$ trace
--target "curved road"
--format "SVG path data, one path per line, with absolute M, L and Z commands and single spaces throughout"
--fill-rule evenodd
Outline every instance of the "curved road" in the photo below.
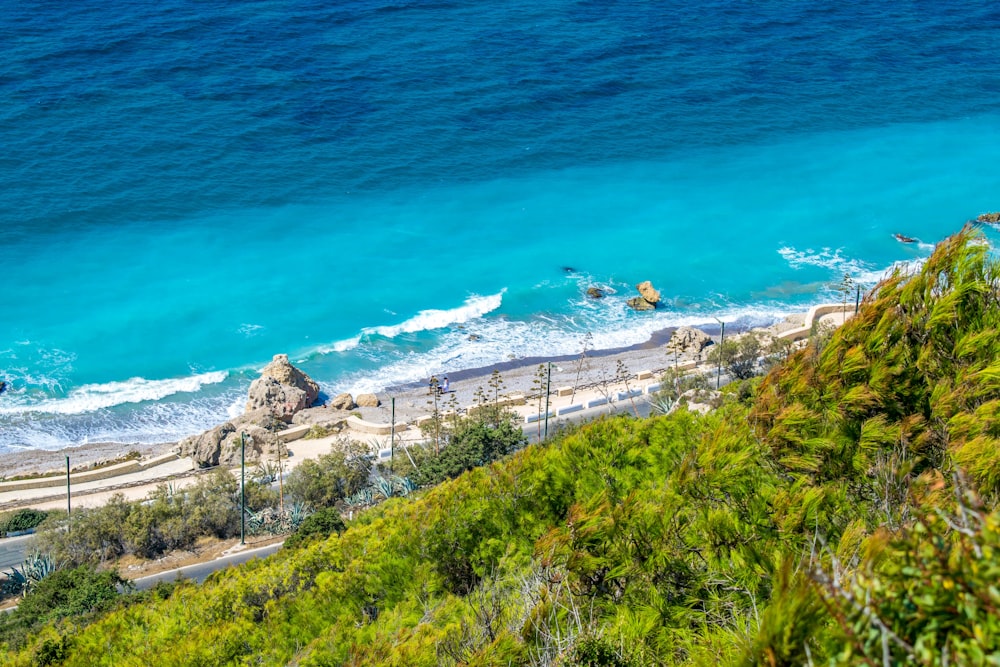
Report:
M 171 581 L 182 578 L 201 583 L 211 573 L 221 569 L 241 564 L 256 558 L 264 558 L 277 552 L 281 547 L 284 542 L 240 551 L 213 560 L 195 564 L 132 580 L 137 590 L 147 590 L 162 581 Z

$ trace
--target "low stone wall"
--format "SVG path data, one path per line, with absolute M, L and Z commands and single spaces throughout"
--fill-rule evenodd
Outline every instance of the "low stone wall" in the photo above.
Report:
M 159 465 L 179 459 L 178 455 L 172 453 L 144 461 L 134 460 L 100 468 L 94 470 L 70 473 L 70 485 L 102 480 L 123 475 L 140 472 Z M 66 482 L 66 477 L 64 473 L 28 479 L 0 482 L 0 492 L 11 492 L 42 488 L 64 486 Z

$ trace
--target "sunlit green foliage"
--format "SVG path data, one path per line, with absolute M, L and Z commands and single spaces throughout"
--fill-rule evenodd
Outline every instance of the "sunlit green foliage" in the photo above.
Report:
M 1000 307 L 996 265 L 969 230 L 943 243 L 919 274 L 892 276 L 867 296 L 858 316 L 833 334 L 776 366 L 764 381 L 704 417 L 682 411 L 650 419 L 606 418 L 463 474 L 413 498 L 392 498 L 350 521 L 345 531 L 324 538 L 213 576 L 202 586 L 179 586 L 165 599 L 123 606 L 90 625 L 55 624 L 33 633 L 7 660 L 17 666 L 45 660 L 65 665 L 554 665 L 945 664 L 997 664 L 1000 550 L 996 501 L 1000 486 Z M 468 451 L 487 452 L 481 438 Z M 433 458 L 417 455 L 417 469 Z

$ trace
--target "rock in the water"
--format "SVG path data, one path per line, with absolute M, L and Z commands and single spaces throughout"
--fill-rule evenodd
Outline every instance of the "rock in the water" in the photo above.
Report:
M 587 288 L 587 296 L 591 298 L 598 299 L 605 297 L 605 292 L 601 289 L 597 287 L 592 287 Z
M 627 305 L 638 311 L 649 311 L 655 309 L 655 305 L 640 296 L 641 297 L 634 297 L 627 300 Z
M 481 340 L 481 335 L 473 333 L 470 333 L 467 338 L 467 340 L 472 341 L 477 341 Z
M 246 412 L 255 412 L 260 409 L 266 409 L 279 419 L 285 422 L 290 422 L 295 413 L 310 406 L 308 394 L 300 388 L 282 383 L 270 375 L 263 375 L 251 383 L 248 399 L 246 406 Z
M 711 343 L 711 337 L 701 330 L 686 326 L 682 326 L 675 330 L 670 340 L 665 347 L 672 352 L 676 352 L 679 355 L 698 354 L 707 346 Z
M 1000 212 L 990 212 L 981 214 L 977 217 L 977 221 L 980 222 L 993 224 L 1000 223 Z
M 359 394 L 356 399 L 356 403 L 358 407 L 369 407 L 374 408 L 380 406 L 380 401 L 375 394 L 365 393 L 367 394 Z
M 640 283 L 636 286 L 642 297 L 644 299 L 655 306 L 660 300 L 660 292 L 654 288 L 650 281 L 645 281 Z
M 328 404 L 329 407 L 336 410 L 352 410 L 357 407 L 351 393 L 342 393 L 330 400 Z
M 319 394 L 319 385 L 307 375 L 295 367 L 289 362 L 287 354 L 276 354 L 271 361 L 261 372 L 261 376 L 270 376 L 282 384 L 291 386 L 302 390 L 306 395 L 308 403 L 306 407 L 312 406 L 317 401 Z

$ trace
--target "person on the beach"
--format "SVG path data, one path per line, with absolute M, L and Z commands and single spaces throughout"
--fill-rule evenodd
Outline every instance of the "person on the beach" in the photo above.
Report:
M 432 395 L 436 393 L 440 393 L 439 382 L 435 376 L 431 376 L 428 385 L 428 394 Z
M 447 376 L 445 376 L 442 383 L 441 388 L 441 393 L 448 393 L 450 390 L 449 380 Z

